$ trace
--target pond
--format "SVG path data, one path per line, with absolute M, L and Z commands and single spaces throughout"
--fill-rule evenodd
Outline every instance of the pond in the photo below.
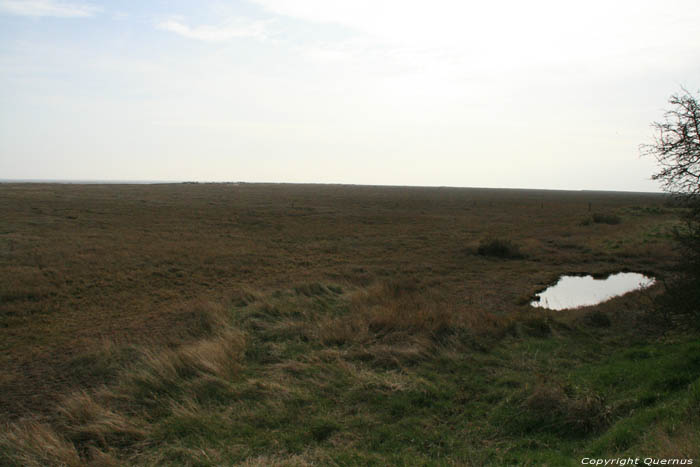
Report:
M 624 272 L 610 275 L 604 279 L 596 279 L 590 275 L 582 276 L 562 276 L 556 284 L 537 294 L 535 299 L 530 306 L 555 310 L 562 310 L 594 305 L 601 303 L 615 297 L 620 296 L 632 291 L 646 288 L 656 283 L 654 278 L 639 273 Z

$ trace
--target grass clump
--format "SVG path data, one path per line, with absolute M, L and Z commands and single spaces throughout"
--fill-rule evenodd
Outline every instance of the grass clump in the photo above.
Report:
M 540 383 L 526 397 L 521 404 L 517 419 L 513 426 L 525 432 L 543 431 L 554 432 L 564 437 L 580 437 L 602 431 L 609 423 L 611 418 L 610 409 L 600 395 L 592 393 L 577 393 L 570 387 L 566 387 Z
M 498 238 L 488 239 L 482 240 L 477 250 L 477 253 L 482 256 L 486 256 L 507 259 L 522 259 L 526 256 L 521 251 L 519 246 L 510 240 Z

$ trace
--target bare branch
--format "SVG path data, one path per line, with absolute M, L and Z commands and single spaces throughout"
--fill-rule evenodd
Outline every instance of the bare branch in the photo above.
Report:
M 700 106 L 697 98 L 685 89 L 681 87 L 682 93 L 671 95 L 669 102 L 671 109 L 665 112 L 663 122 L 655 122 L 651 125 L 656 134 L 652 144 L 642 145 L 640 149 L 642 156 L 653 156 L 661 169 L 651 177 L 660 181 L 664 190 L 681 197 L 694 201 L 700 197 Z

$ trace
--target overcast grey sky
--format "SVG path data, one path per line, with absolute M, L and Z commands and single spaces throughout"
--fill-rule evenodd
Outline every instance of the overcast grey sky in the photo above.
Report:
M 650 122 L 661 119 L 668 97 L 684 86 L 695 92 L 700 86 L 700 4 L 697 0 L 633 1 L 480 1 L 342 0 L 155 1 L 0 0 L 0 178 L 306 182 L 656 191 L 653 160 L 639 158 L 638 145 L 651 140 Z

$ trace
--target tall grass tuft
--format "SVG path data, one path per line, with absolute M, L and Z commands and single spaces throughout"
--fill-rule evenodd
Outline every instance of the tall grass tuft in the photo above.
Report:
M 98 446 L 103 448 L 123 446 L 129 445 L 136 441 L 144 438 L 147 434 L 147 430 L 139 426 L 126 416 L 109 409 L 100 403 L 91 395 L 84 391 L 80 391 L 64 399 L 58 410 L 58 420 L 55 425 L 72 443 L 82 451 L 89 446 Z
M 383 282 L 357 292 L 353 295 L 347 314 L 321 320 L 318 327 L 318 336 L 323 344 L 337 345 L 361 343 L 393 343 L 424 339 L 433 340 L 450 332 L 455 325 L 453 309 L 445 301 L 427 299 L 426 293 L 420 293 L 417 284 L 409 282 Z
M 0 460 L 3 465 L 12 466 L 42 467 L 48 465 L 58 465 L 70 467 L 76 467 L 84 465 L 75 446 L 69 441 L 55 431 L 50 425 L 33 421 L 26 421 L 13 424 L 5 427 L 0 434 Z

